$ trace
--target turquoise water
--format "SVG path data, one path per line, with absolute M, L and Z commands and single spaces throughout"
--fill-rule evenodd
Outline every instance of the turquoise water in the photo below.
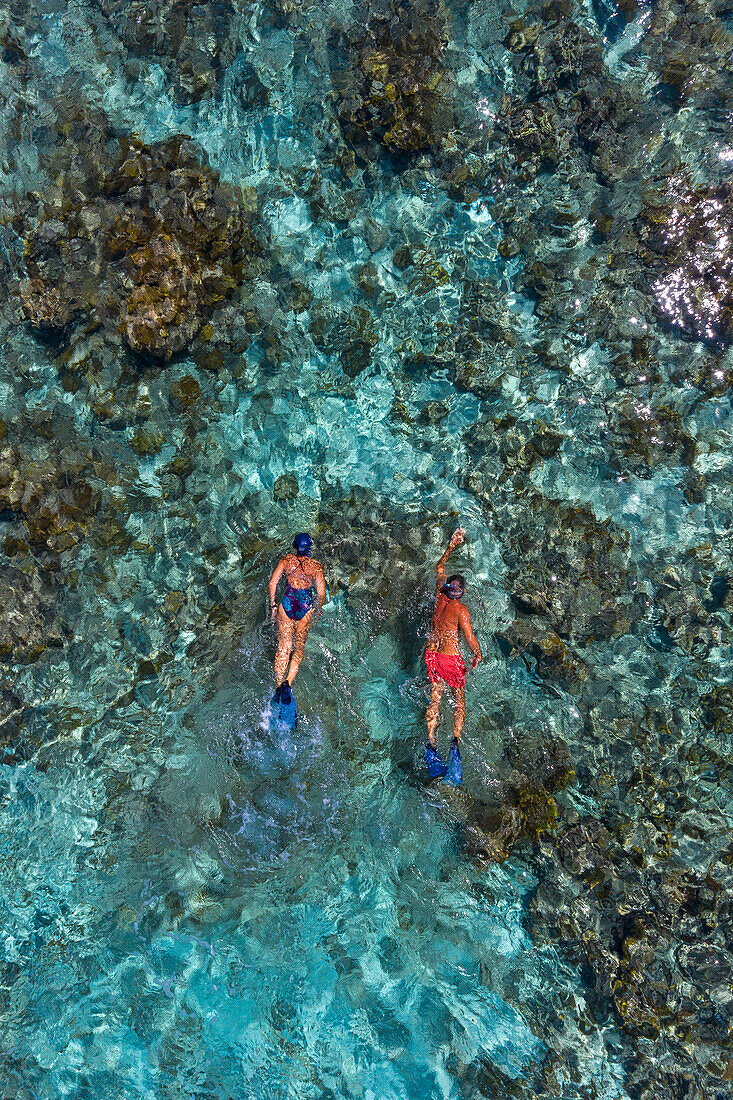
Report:
M 0 1095 L 27 1100 L 290 1100 L 502 1100 L 511 1097 L 575 1100 L 719 1100 L 730 1095 L 733 1006 L 731 720 L 730 238 L 730 34 L 722 5 L 643 4 L 505 8 L 476 4 L 83 2 L 71 7 L 41 0 L 0 11 L 2 87 L 0 454 L 0 844 Z M 455 557 L 485 660 L 468 682 L 462 789 L 428 781 L 422 758 L 427 687 L 420 657 L 432 606 L 434 565 L 456 525 L 468 533 Z M 311 530 L 330 588 L 296 685 L 301 724 L 292 736 L 268 730 L 274 636 L 267 620 L 267 578 L 294 531 Z

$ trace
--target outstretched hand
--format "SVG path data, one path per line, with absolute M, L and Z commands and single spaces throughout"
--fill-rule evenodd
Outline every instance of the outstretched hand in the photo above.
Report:
M 450 544 L 451 549 L 456 548 L 464 542 L 466 533 L 464 528 L 458 528 L 451 537 Z

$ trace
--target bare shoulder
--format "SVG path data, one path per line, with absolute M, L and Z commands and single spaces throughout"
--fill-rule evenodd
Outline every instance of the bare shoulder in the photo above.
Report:
M 470 625 L 470 613 L 467 607 L 463 603 L 459 603 L 459 616 L 462 622 Z
M 320 575 L 324 575 L 324 568 L 322 563 L 313 559 L 310 559 L 316 573 Z

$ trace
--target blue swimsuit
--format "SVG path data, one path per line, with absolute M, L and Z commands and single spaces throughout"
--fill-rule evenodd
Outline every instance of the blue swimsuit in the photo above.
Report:
M 294 588 L 288 583 L 286 586 L 285 593 L 281 604 L 286 614 L 291 620 L 299 621 L 313 608 L 313 599 L 314 591 L 313 587 L 305 589 L 298 589 Z

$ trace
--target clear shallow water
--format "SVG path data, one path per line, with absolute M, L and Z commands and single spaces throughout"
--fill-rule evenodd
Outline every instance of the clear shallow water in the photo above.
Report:
M 372 680 L 339 677 L 362 718 L 358 734 L 343 711 L 338 724 L 306 719 L 296 738 L 277 741 L 260 727 L 261 682 L 243 693 L 221 689 L 207 705 L 194 737 L 168 735 L 159 748 L 137 749 L 123 796 L 110 799 L 111 778 L 122 762 L 104 752 L 103 782 L 89 783 L 95 760 L 87 760 L 84 778 L 59 768 L 39 775 L 20 767 L 9 777 L 6 828 L 28 846 L 8 877 L 24 883 L 18 897 L 8 880 L 4 941 L 9 963 L 20 964 L 40 951 L 46 965 L 23 982 L 30 1002 L 17 1004 L 19 1053 L 30 1023 L 36 1095 L 57 1095 L 82 1089 L 153 1096 L 171 1089 L 187 1095 L 324 1095 L 371 1089 L 377 1095 L 451 1094 L 455 1075 L 486 1058 L 513 1081 L 541 1062 L 543 1022 L 559 996 L 582 996 L 571 970 L 531 943 L 521 920 L 532 877 L 525 869 L 473 870 L 460 855 L 461 797 L 426 793 L 405 757 L 418 743 L 414 700 L 403 699 L 404 684 L 386 680 L 388 653 L 371 657 Z M 305 710 L 319 694 L 306 671 L 299 698 Z M 474 774 L 487 766 L 474 744 L 465 757 Z M 28 928 L 27 890 L 33 892 L 34 928 Z M 252 677 L 245 659 L 228 672 Z M 175 718 L 158 716 L 165 730 L 176 729 Z
M 575 56 L 551 11 L 524 13 L 555 62 L 506 43 L 515 14 L 475 5 L 440 8 L 450 125 L 429 117 L 426 147 L 396 151 L 384 134 L 345 120 L 353 75 L 372 67 L 377 7 L 254 4 L 225 10 L 210 35 L 200 20 L 181 41 L 165 5 L 152 17 L 133 4 L 60 9 L 52 3 L 11 10 L 3 35 L 4 274 L 2 409 L 3 651 L 1 1082 L 7 1097 L 449 1098 L 726 1096 L 730 1078 L 730 599 L 729 356 L 726 332 L 713 343 L 696 340 L 694 308 L 671 320 L 653 295 L 660 268 L 643 227 L 674 219 L 665 206 L 641 207 L 639 194 L 666 185 L 673 210 L 687 211 L 685 188 L 670 183 L 674 145 L 700 188 L 726 186 L 728 167 L 717 133 L 728 40 L 710 43 L 672 7 L 664 10 L 712 83 L 685 91 L 686 116 L 657 91 L 674 66 L 650 31 L 646 6 L 626 26 L 616 8 L 573 11 L 574 36 L 597 51 Z M 178 161 L 130 197 L 113 171 L 115 143 L 131 131 L 150 146 L 187 133 L 250 215 L 256 244 L 224 301 L 215 298 L 197 331 L 169 361 L 135 355 L 113 313 L 130 288 L 107 253 L 91 256 L 80 222 L 109 243 L 119 209 L 162 209 L 159 188 L 189 196 Z M 466 525 L 470 607 L 487 660 L 470 680 L 462 791 L 428 784 L 421 763 L 425 688 L 420 659 L 435 560 L 457 522 Z M 296 737 L 276 740 L 265 729 L 273 639 L 264 623 L 266 577 L 293 531 L 312 527 L 330 579 L 330 601 L 313 630 L 296 694 L 304 717 Z M 504 94 L 554 113 L 537 161 L 502 105 Z M 568 118 L 605 117 L 600 105 L 634 95 L 633 119 L 612 120 L 599 149 L 585 130 L 568 145 Z M 68 287 L 69 318 L 45 287 L 40 306 L 20 288 L 34 275 Z M 190 56 L 206 94 L 185 90 Z M 101 305 L 83 276 L 86 264 L 108 296 Z M 547 146 L 549 131 L 567 141 L 563 158 Z M 691 302 L 703 276 L 686 270 Z M 153 20 L 155 46 L 134 29 Z M 174 209 L 165 232 L 184 238 Z M 94 163 L 117 183 L 99 186 Z

